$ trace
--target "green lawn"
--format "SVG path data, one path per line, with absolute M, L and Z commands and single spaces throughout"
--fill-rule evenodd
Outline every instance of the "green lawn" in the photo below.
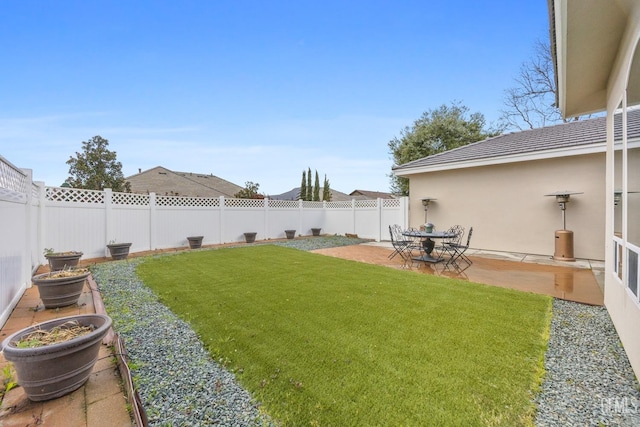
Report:
M 262 403 L 267 413 L 285 425 L 357 426 L 388 425 L 532 425 L 535 411 L 532 399 L 541 381 L 551 310 L 551 298 L 543 296 L 349 261 L 277 246 L 267 245 L 193 252 L 150 258 L 138 267 L 138 274 L 174 312 L 190 323 L 214 356 L 235 372 L 240 382 Z

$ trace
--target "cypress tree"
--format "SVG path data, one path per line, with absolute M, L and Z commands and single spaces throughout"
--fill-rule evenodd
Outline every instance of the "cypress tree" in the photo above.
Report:
M 307 179 L 306 198 L 306 200 L 310 201 L 314 199 L 312 199 L 313 193 L 311 172 L 310 167 L 308 168 Z
M 303 169 L 302 176 L 302 180 L 300 190 L 299 199 L 306 200 L 307 200 L 307 196 L 306 177 L 306 173 Z
M 319 176 L 317 170 L 315 172 L 315 181 L 313 193 L 313 200 L 316 201 L 320 201 L 320 193 Z
M 329 182 L 325 174 L 324 180 L 323 191 L 323 195 L 322 200 L 325 201 L 331 201 L 331 195 Z

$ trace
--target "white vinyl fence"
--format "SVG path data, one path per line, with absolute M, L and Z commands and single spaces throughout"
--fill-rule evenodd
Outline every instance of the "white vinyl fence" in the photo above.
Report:
M 31 171 L 19 169 L 0 156 L 0 225 L 2 232 L 0 243 L 0 326 L 4 323 L 27 286 L 31 285 L 30 276 L 40 264 L 45 262 L 44 253 L 45 248 L 61 251 L 83 251 L 83 259 L 108 256 L 107 244 L 113 242 L 131 242 L 131 253 L 188 246 L 187 236 L 203 236 L 203 245 L 237 242 L 244 242 L 244 232 L 257 232 L 256 241 L 283 238 L 286 230 L 296 230 L 296 235 L 311 235 L 311 228 L 322 228 L 322 234 L 356 234 L 360 237 L 376 240 L 388 240 L 388 226 L 392 224 L 408 225 L 408 198 L 367 200 L 353 200 L 346 202 L 315 202 L 249 199 L 167 196 L 112 192 L 46 186 L 42 183 L 32 183 Z

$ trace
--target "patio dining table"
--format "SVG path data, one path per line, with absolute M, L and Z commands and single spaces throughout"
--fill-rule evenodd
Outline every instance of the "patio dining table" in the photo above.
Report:
M 444 231 L 436 232 L 429 232 L 417 230 L 407 230 L 402 233 L 404 236 L 422 240 L 425 253 L 423 256 L 411 258 L 415 261 L 419 261 L 431 263 L 435 263 L 443 261 L 443 258 L 434 258 L 431 254 L 436 243 L 431 239 L 440 239 L 451 238 L 455 236 L 454 234 Z

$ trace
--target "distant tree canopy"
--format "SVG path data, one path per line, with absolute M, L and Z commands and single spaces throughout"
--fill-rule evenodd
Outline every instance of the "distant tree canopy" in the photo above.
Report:
M 70 156 L 69 160 L 66 162 L 69 166 L 69 176 L 64 182 L 72 187 L 96 190 L 103 190 L 110 187 L 113 191 L 124 192 L 130 192 L 131 188 L 130 183 L 125 180 L 122 171 L 122 164 L 116 160 L 116 152 L 108 150 L 108 140 L 99 136 L 95 136 L 88 141 L 82 141 L 82 152 L 76 152 L 76 157 Z
M 259 184 L 249 181 L 247 181 L 244 188 L 235 194 L 234 197 L 238 198 L 253 199 L 258 198 L 262 198 L 258 191 L 259 191 Z
M 439 108 L 427 111 L 410 126 L 405 127 L 401 132 L 400 137 L 394 137 L 388 144 L 394 165 L 400 165 L 415 160 L 498 135 L 503 129 L 485 130 L 485 117 L 480 113 L 469 114 L 469 108 L 455 102 L 448 106 L 443 104 Z M 391 191 L 395 194 L 405 196 L 409 194 L 409 179 L 391 175 Z

